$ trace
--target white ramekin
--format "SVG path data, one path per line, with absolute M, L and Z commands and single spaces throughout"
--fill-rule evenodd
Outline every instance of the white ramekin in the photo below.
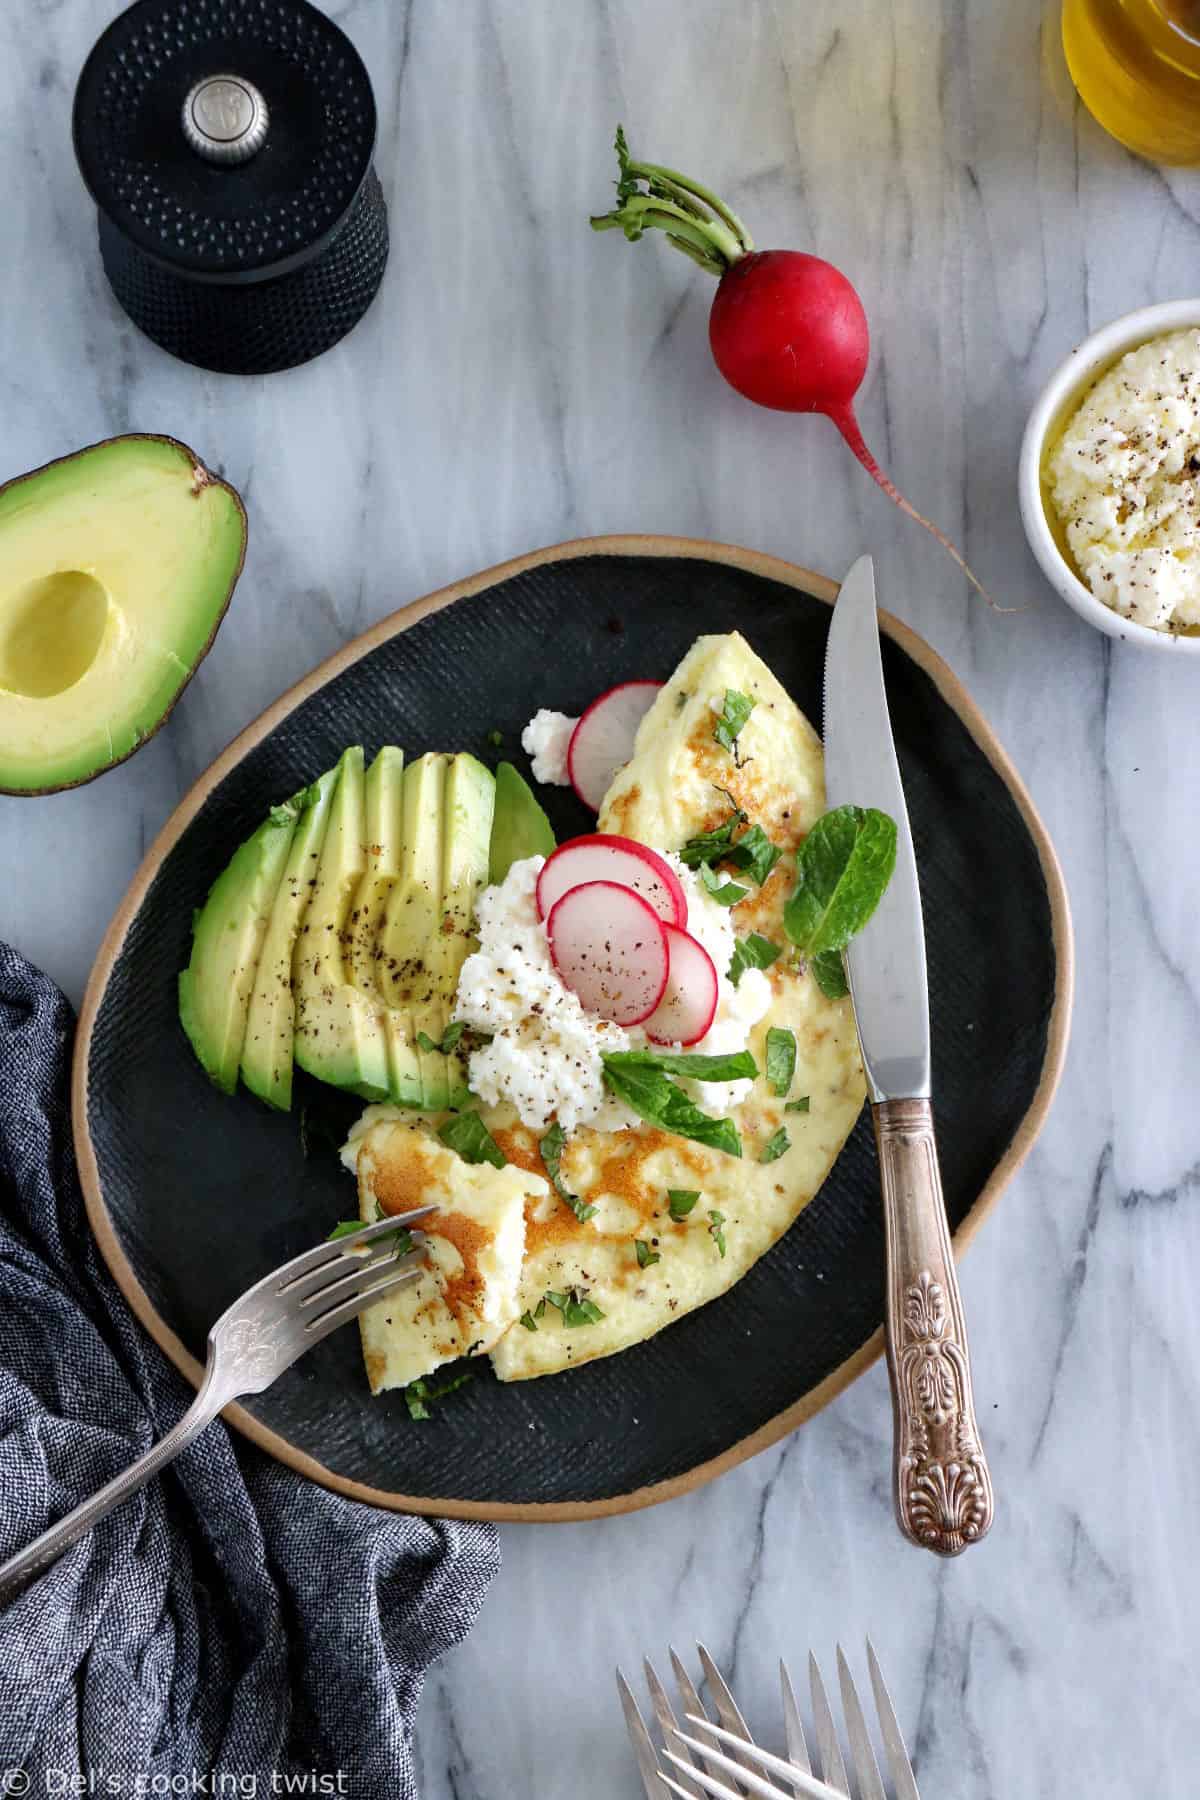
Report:
M 1182 656 L 1200 656 L 1200 636 L 1179 636 L 1130 621 L 1100 602 L 1076 573 L 1057 542 L 1049 522 L 1041 476 L 1043 455 L 1049 434 L 1060 427 L 1091 385 L 1128 350 L 1167 332 L 1200 325 L 1200 298 L 1154 305 L 1126 314 L 1087 338 L 1054 372 L 1032 409 L 1022 441 L 1018 477 L 1019 504 L 1025 535 L 1040 566 L 1057 593 L 1087 622 L 1108 635 L 1139 646 Z

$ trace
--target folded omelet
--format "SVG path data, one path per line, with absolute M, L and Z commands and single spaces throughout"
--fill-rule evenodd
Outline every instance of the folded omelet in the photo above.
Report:
M 503 1239 L 469 1308 L 459 1302 L 452 1259 L 431 1248 L 432 1273 L 403 1308 L 389 1299 L 387 1324 L 367 1313 L 363 1330 L 372 1389 L 411 1377 L 469 1348 L 489 1351 L 499 1379 L 509 1381 L 552 1373 L 628 1348 L 727 1290 L 776 1242 L 818 1191 L 862 1109 L 865 1086 L 850 1001 L 826 999 L 809 974 L 783 955 L 768 969 L 771 1003 L 749 1040 L 761 1074 L 735 1115 L 744 1153 L 740 1159 L 643 1123 L 613 1132 L 581 1126 L 567 1140 L 559 1173 L 561 1185 L 596 1212 L 583 1223 L 547 1182 L 536 1134 L 505 1107 L 484 1109 L 483 1117 L 508 1160 L 505 1169 L 462 1164 L 417 1120 L 365 1132 L 358 1164 L 364 1218 L 442 1196 L 452 1222 L 431 1221 L 430 1244 L 456 1242 L 465 1267 L 459 1213 Z M 755 932 L 784 947 L 783 908 L 794 886 L 796 849 L 825 807 L 822 751 L 813 726 L 739 633 L 698 639 L 639 726 L 633 759 L 616 775 L 597 825 L 671 852 L 728 818 L 731 798 L 784 853 L 765 883 L 738 904 L 732 918 L 739 937 Z M 766 1036 L 772 1026 L 792 1031 L 798 1051 L 789 1094 L 776 1097 L 764 1077 Z M 729 688 L 756 701 L 738 739 L 736 759 L 714 739 L 714 727 Z M 672 1217 L 670 1190 L 699 1194 L 684 1217 Z M 762 1153 L 783 1125 L 789 1148 L 766 1162 Z M 512 1216 L 519 1207 L 524 1230 L 518 1258 Z M 412 1180 L 396 1175 L 401 1163 L 418 1172 Z M 807 1098 L 808 1110 L 785 1110 Z

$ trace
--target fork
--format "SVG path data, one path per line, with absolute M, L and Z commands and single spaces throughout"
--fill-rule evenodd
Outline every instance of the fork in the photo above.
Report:
M 209 1332 L 205 1374 L 193 1402 L 171 1430 L 141 1458 L 0 1567 L 0 1605 L 115 1508 L 179 1455 L 227 1404 L 241 1396 L 264 1391 L 309 1348 L 380 1299 L 415 1280 L 420 1272 L 419 1247 L 397 1235 L 437 1209 L 429 1205 L 370 1224 L 299 1255 L 250 1288 L 222 1314 Z
M 708 1717 L 685 1665 L 672 1647 L 669 1654 L 688 1732 L 680 1724 L 663 1683 L 648 1658 L 643 1664 L 655 1719 L 664 1741 L 657 1752 L 630 1685 L 618 1668 L 618 1690 L 647 1800 L 667 1800 L 673 1795 L 686 1800 L 741 1800 L 745 1794 L 761 1800 L 849 1800 L 851 1789 L 831 1707 L 818 1664 L 810 1651 L 809 1672 L 817 1767 L 815 1773 L 787 1663 L 779 1663 L 787 1756 L 777 1756 L 754 1744 L 734 1697 L 706 1647 L 697 1645 L 703 1677 L 716 1719 Z M 858 1800 L 888 1800 L 861 1703 L 841 1646 L 837 1650 L 837 1670 Z M 920 1800 L 911 1764 L 871 1640 L 866 1645 L 870 1679 L 895 1800 Z

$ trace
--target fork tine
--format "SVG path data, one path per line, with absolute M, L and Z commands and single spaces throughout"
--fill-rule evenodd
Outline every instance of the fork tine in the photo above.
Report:
M 883 1677 L 873 1645 L 868 1637 L 866 1645 L 869 1671 L 882 1737 L 897 1800 L 920 1800 L 912 1767 L 899 1726 L 894 1707 Z
M 334 1240 L 327 1240 L 284 1264 L 268 1278 L 277 1292 L 282 1293 L 290 1289 L 293 1283 L 310 1272 L 321 1269 L 343 1258 L 349 1268 L 357 1259 L 347 1254 L 347 1250 L 367 1246 L 376 1238 L 385 1236 L 390 1232 L 418 1222 L 438 1209 L 432 1204 L 365 1225 L 359 1231 Z
M 715 1800 L 742 1800 L 745 1790 L 740 1786 L 736 1787 L 728 1786 L 706 1770 L 695 1770 L 691 1776 L 700 1786 L 705 1794 L 713 1796 Z M 768 1800 L 787 1800 L 780 1790 L 743 1771 L 739 1771 L 749 1781 L 759 1783 L 752 1791 Z M 715 1759 L 727 1768 L 737 1770 L 739 1766 L 723 1756 L 719 1756 Z M 665 1750 L 664 1755 L 678 1767 L 687 1768 L 670 1750 Z M 676 1792 L 683 1793 L 683 1788 L 677 1788 Z
M 815 1656 L 810 1651 L 809 1660 L 810 1687 L 816 1733 L 819 1774 L 834 1790 L 844 1796 L 849 1796 L 848 1778 L 829 1701 Z
M 835 1790 L 789 1760 L 776 1756 L 753 1743 L 736 1752 L 748 1763 L 766 1770 L 793 1784 L 795 1792 L 809 1800 L 840 1800 Z M 692 1718 L 691 1723 L 723 1740 L 729 1740 L 735 1748 L 739 1743 L 735 1735 L 709 1721 Z M 677 1731 L 684 1743 L 695 1742 Z
M 663 1777 L 660 1772 L 653 1744 L 632 1691 L 619 1666 L 615 1676 L 628 1732 L 638 1765 L 647 1800 L 663 1800 Z M 691 1796 L 685 1796 L 685 1800 L 691 1800 Z
M 656 1718 L 665 1741 L 671 1731 L 678 1732 L 677 1721 L 668 1695 L 648 1657 L 643 1665 Z M 690 1792 L 694 1800 L 701 1790 L 692 1787 Z M 685 1749 L 684 1760 L 691 1764 L 692 1759 Z
M 414 1246 L 413 1250 L 399 1254 L 394 1251 L 376 1256 L 350 1259 L 352 1266 L 350 1272 L 339 1278 L 323 1283 L 301 1296 L 296 1303 L 306 1321 L 323 1314 L 331 1304 L 367 1291 L 370 1277 L 381 1271 L 410 1270 L 416 1272 L 425 1267 L 423 1252 Z
M 836 1654 L 839 1682 L 846 1725 L 859 1791 L 859 1800 L 888 1800 L 885 1791 L 860 1701 L 842 1648 L 838 1644 Z
M 739 1796 L 735 1795 L 732 1790 L 706 1776 L 699 1775 L 695 1778 L 704 1782 L 704 1793 L 716 1796 L 716 1800 L 740 1800 Z M 659 1779 L 672 1794 L 682 1797 L 682 1800 L 690 1800 L 688 1793 L 677 1781 L 666 1775 L 660 1775 Z
M 707 1720 L 707 1714 L 698 1692 L 686 1668 L 674 1647 L 668 1647 L 673 1670 L 679 1690 L 685 1713 Z
M 392 1272 L 385 1278 L 358 1292 L 338 1306 L 308 1321 L 305 1329 L 315 1343 L 333 1330 L 357 1316 L 369 1306 L 400 1288 L 410 1285 L 418 1279 L 420 1270 L 398 1264 L 389 1265 Z
M 781 1694 L 785 1725 L 785 1737 L 788 1759 L 805 1772 L 811 1774 L 811 1765 L 799 1710 L 789 1670 L 785 1662 L 781 1660 L 780 1665 Z
M 704 1672 L 706 1684 L 716 1709 L 719 1720 L 724 1728 L 748 1744 L 753 1742 L 751 1734 L 728 1686 L 710 1653 L 703 1644 L 697 1643 L 697 1649 Z

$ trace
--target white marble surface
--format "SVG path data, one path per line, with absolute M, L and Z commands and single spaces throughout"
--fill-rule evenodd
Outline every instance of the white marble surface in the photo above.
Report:
M 0 283 L 0 473 L 6 476 L 117 430 L 167 430 L 216 460 L 247 498 L 252 522 L 248 567 L 217 645 L 166 730 L 132 761 L 88 789 L 34 802 L 0 799 L 0 930 L 79 996 L 100 935 L 144 848 L 193 777 L 285 685 L 369 622 L 434 586 L 534 546 L 589 532 L 656 530 L 738 541 L 836 573 L 865 547 L 882 563 L 884 601 L 928 636 L 975 692 L 1030 785 L 1063 857 L 1074 904 L 1080 971 L 1073 1052 L 1048 1130 L 969 1256 L 962 1274 L 1000 1511 L 989 1543 L 946 1567 L 900 1545 L 887 1511 L 887 1384 L 878 1368 L 793 1439 L 687 1500 L 609 1523 L 503 1530 L 505 1567 L 474 1636 L 431 1680 L 419 1734 L 426 1800 L 486 1800 L 523 1793 L 603 1800 L 636 1791 L 610 1681 L 614 1662 L 703 1636 L 734 1676 L 753 1722 L 773 1732 L 772 1659 L 875 1635 L 929 1796 L 1196 1795 L 1200 1567 L 1192 1547 L 1200 1431 L 1196 1283 L 1200 1259 L 1200 951 L 1196 929 L 1199 670 L 1114 647 L 1065 611 L 1040 580 L 1018 530 L 1013 478 L 1022 420 L 1041 378 L 1086 330 L 1129 308 L 1200 288 L 1200 187 L 1129 159 L 1075 105 L 1062 61 L 1054 0 L 738 0 L 457 1 L 453 6 L 346 0 L 330 5 L 368 58 L 381 108 L 378 166 L 392 208 L 393 256 L 382 295 L 357 333 L 315 366 L 256 382 L 205 376 L 172 361 L 132 331 L 106 292 L 68 135 L 71 88 L 85 49 L 115 8 L 105 0 L 43 0 L 0 10 L 0 162 L 5 194 Z M 749 219 L 759 241 L 814 248 L 852 273 L 874 322 L 874 357 L 861 408 L 866 435 L 911 497 L 957 537 L 986 582 L 1022 614 L 989 615 L 934 545 L 875 491 L 823 421 L 768 415 L 737 400 L 712 371 L 704 339 L 707 278 L 659 245 L 590 235 L 585 216 L 610 193 L 612 126 L 623 117 L 637 145 L 710 179 Z

